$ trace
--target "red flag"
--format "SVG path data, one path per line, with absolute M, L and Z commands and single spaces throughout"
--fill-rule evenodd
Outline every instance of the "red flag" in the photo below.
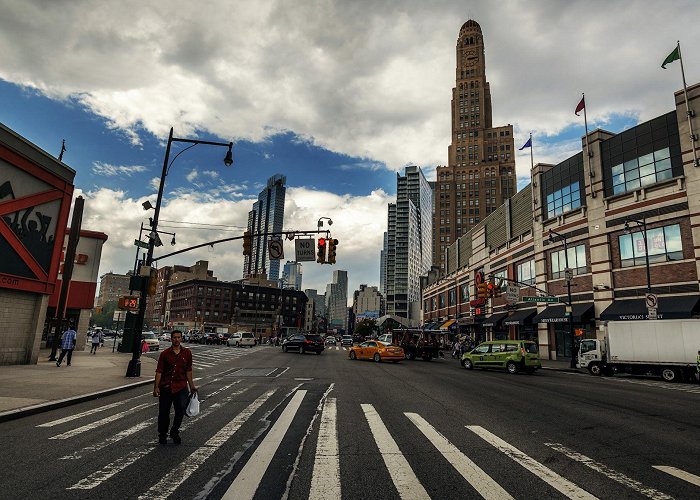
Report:
M 579 112 L 585 109 L 585 95 L 580 101 L 577 106 L 575 110 L 575 114 L 578 116 L 579 116 Z

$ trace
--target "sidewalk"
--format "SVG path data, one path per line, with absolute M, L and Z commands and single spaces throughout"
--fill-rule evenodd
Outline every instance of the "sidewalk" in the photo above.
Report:
M 548 360 L 542 359 L 541 361 L 543 369 L 549 369 L 554 370 L 565 371 L 575 373 L 588 373 L 586 369 L 578 368 L 570 368 L 570 360 Z
M 37 365 L 22 365 L 0 366 L 0 422 L 92 399 L 140 385 L 152 384 L 157 361 L 142 355 L 141 360 L 141 378 L 125 378 L 125 372 L 133 354 L 114 352 L 106 344 L 95 355 L 89 354 L 89 347 L 84 351 L 73 353 L 71 366 L 67 366 L 65 358 L 60 368 L 54 361 L 48 361 L 51 350 L 42 348 Z

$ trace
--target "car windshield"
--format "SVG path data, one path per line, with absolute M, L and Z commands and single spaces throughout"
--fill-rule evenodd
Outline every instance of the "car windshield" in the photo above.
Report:
M 532 342 L 526 342 L 524 345 L 526 352 L 534 354 L 538 353 L 538 347 L 536 343 Z
M 254 336 L 252 332 L 245 332 L 240 336 L 243 338 L 254 338 Z

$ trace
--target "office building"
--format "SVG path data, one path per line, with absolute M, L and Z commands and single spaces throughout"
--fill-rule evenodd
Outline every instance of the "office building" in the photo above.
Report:
M 283 274 L 281 279 L 283 288 L 298 290 L 301 290 L 302 282 L 302 264 L 294 261 L 287 261 L 284 266 Z
M 456 47 L 456 83 L 452 90 L 451 111 L 451 143 L 448 149 L 448 164 L 436 169 L 433 247 L 433 264 L 446 270 L 445 250 L 459 238 L 493 212 L 516 192 L 515 155 L 512 125 L 493 126 L 490 85 L 486 78 L 484 40 L 479 23 L 469 19 L 460 30 Z
M 328 329 L 341 329 L 346 332 L 348 326 L 347 309 L 347 302 L 348 288 L 347 271 L 341 270 L 335 270 L 333 273 L 333 282 L 327 285 L 325 297 L 326 303 L 326 313 L 328 325 Z
M 270 233 L 283 231 L 284 210 L 286 187 L 286 177 L 280 174 L 268 178 L 266 188 L 261 191 L 248 216 L 247 230 L 252 236 L 251 255 L 244 258 L 244 276 L 264 274 L 271 280 L 278 280 L 280 276 L 280 260 L 270 260 L 268 253 L 268 243 L 270 239 Z

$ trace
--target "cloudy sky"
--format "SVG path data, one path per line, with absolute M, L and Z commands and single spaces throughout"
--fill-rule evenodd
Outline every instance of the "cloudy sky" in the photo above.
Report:
M 480 23 L 485 38 L 487 79 L 491 85 L 494 125 L 513 124 L 517 148 L 533 133 L 534 162 L 558 163 L 579 150 L 584 121 L 572 112 L 585 91 L 590 130 L 598 127 L 617 132 L 673 109 L 673 92 L 683 87 L 678 61 L 661 70 L 660 64 L 680 40 L 688 84 L 700 82 L 700 1 L 462 1 L 300 0 L 180 1 L 0 0 L 0 121 L 56 157 L 64 138 L 68 147 L 63 160 L 76 171 L 76 192 L 86 199 L 83 228 L 108 233 L 100 272 L 126 272 L 134 263 L 134 241 L 146 214 L 140 204 L 148 198 L 154 205 L 168 130 L 174 126 L 175 136 L 234 143 L 234 167 L 226 168 L 221 161 L 226 149 L 199 145 L 177 158 L 167 178 L 160 229 L 177 233 L 177 245 L 164 251 L 242 234 L 252 203 L 268 177 L 279 172 L 287 177 L 285 229 L 314 229 L 320 216 L 333 218 L 332 234 L 340 241 L 336 267 L 305 263 L 303 287 L 324 290 L 335 268 L 348 270 L 350 294 L 362 283 L 379 285 L 379 253 L 386 224 L 386 205 L 395 198 L 395 176 L 408 164 L 420 165 L 433 181 L 435 166 L 446 162 L 450 133 L 450 96 L 454 85 L 455 45 L 460 26 L 470 17 Z M 164 261 L 187 265 L 206 258 L 219 279 L 239 279 L 242 275 L 241 244 L 234 242 Z M 529 182 L 530 153 L 527 149 L 516 157 L 520 189 Z M 286 246 L 286 257 L 293 256 L 293 246 Z

